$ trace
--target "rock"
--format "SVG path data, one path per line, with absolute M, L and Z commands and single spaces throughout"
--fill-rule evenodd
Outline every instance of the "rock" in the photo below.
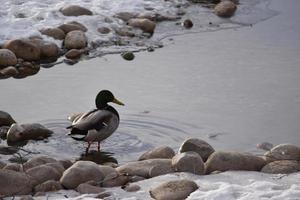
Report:
M 193 23 L 190 19 L 186 19 L 185 21 L 184 19 L 183 26 L 188 29 L 193 27 Z
M 65 23 L 68 24 L 79 26 L 81 29 L 79 30 L 83 30 L 81 31 L 86 32 L 88 29 L 82 24 L 76 21 L 73 21 Z
M 18 200 L 34 200 L 34 198 L 30 195 L 24 195 L 20 196 L 20 199 Z
M 123 52 L 121 55 L 124 59 L 130 61 L 134 59 L 135 57 L 133 53 L 131 52 Z
M 121 166 L 116 168 L 116 170 L 121 174 L 125 174 L 123 173 L 133 176 L 139 176 L 147 178 L 151 177 L 150 175 L 150 171 L 153 167 L 157 166 L 162 171 L 173 172 L 171 164 L 171 159 L 149 159 L 151 160 L 146 160 L 134 162 L 130 162 L 125 164 Z
M 185 140 L 181 146 L 179 150 L 180 154 L 181 153 L 189 151 L 193 151 L 199 154 L 204 162 L 205 162 L 210 155 L 215 151 L 213 148 L 213 147 L 203 140 L 195 138 L 191 138 L 186 140 Z
M 73 163 L 69 160 L 59 160 L 58 162 L 62 164 L 64 168 L 64 169 L 68 169 L 69 167 L 73 165 Z
M 187 180 L 176 180 L 174 181 L 169 181 L 165 183 L 163 183 L 154 188 L 150 190 L 150 196 L 155 199 L 158 200 L 181 200 L 185 199 L 193 192 L 198 189 L 198 188 L 197 184 L 193 181 Z
M 156 158 L 167 158 L 171 159 L 174 155 L 175 157 L 175 153 L 173 149 L 167 146 L 160 146 L 146 152 L 140 156 L 138 160 L 146 160 Z
M 238 3 L 239 5 L 239 0 L 220 0 L 223 1 L 230 1 L 237 5 Z
M 130 178 L 130 182 L 136 182 L 140 181 L 145 180 L 145 177 L 139 176 L 131 176 Z
M 267 173 L 278 174 L 288 174 L 298 172 L 300 171 L 300 161 L 292 160 L 280 160 L 276 161 L 269 163 L 262 168 L 261 172 Z
M 54 159 L 46 156 L 41 156 L 33 158 L 32 158 L 25 163 L 23 165 L 25 171 L 31 168 L 45 164 L 49 163 L 53 163 L 58 162 Z
M 77 25 L 74 21 L 73 23 L 69 23 L 60 25 L 58 28 L 60 29 L 66 34 L 72 31 L 79 30 L 79 31 L 86 32 L 87 30 L 88 29 L 84 26 L 80 24 L 79 26 L 79 22 Z
M 85 183 L 83 183 L 79 185 L 76 189 L 76 191 L 82 194 L 96 194 L 101 193 L 105 191 L 106 190 L 100 187 L 95 186 Z
M 117 163 L 111 162 L 104 162 L 106 163 L 102 163 L 102 165 L 109 166 L 113 168 L 117 168 L 119 165 Z
M 5 163 L 0 160 L 0 169 L 3 169 L 6 165 L 6 163 Z
M 15 124 L 15 121 L 11 116 L 10 114 L 4 111 L 1 111 L 0 109 L 0 126 L 11 126 L 14 122 Z
M 147 33 L 153 34 L 156 26 L 156 24 L 152 21 L 148 19 L 137 18 L 133 18 L 128 21 L 128 25 L 133 27 L 138 28 L 142 30 Z
M 57 170 L 50 166 L 48 166 L 44 164 L 45 165 L 40 165 L 29 169 L 25 172 L 32 177 L 32 181 L 34 182 L 34 185 L 38 185 L 45 182 L 49 180 L 59 180 L 61 176 L 61 175 Z
M 103 34 L 107 34 L 111 32 L 110 28 L 106 27 L 100 27 L 96 30 L 100 33 Z
M 130 177 L 123 175 L 119 175 L 118 173 L 115 177 L 113 176 L 109 177 L 105 177 L 105 179 L 102 183 L 101 186 L 104 187 L 115 187 L 122 186 L 128 183 L 130 179 Z
M 135 33 L 133 32 L 131 27 L 121 27 L 123 28 L 119 28 L 115 29 L 116 34 L 120 35 L 118 36 L 129 37 L 135 37 Z
M 13 66 L 17 64 L 17 60 L 16 56 L 13 52 L 8 49 L 0 49 L 0 69 L 8 66 Z
M 8 131 L 10 127 L 8 126 L 0 126 L 0 139 L 6 140 L 6 136 Z
M 67 34 L 65 39 L 64 42 L 65 48 L 70 50 L 71 49 L 82 49 L 86 47 L 87 45 L 87 39 L 84 33 L 84 32 L 77 30 L 73 31 L 72 31 Z
M 63 15 L 68 16 L 75 16 L 88 15 L 92 15 L 93 13 L 89 10 L 83 7 L 75 5 L 70 5 L 65 7 L 64 7 L 60 9 L 60 11 Z
M 47 163 L 43 165 L 48 166 L 49 166 L 55 169 L 60 175 L 61 177 L 62 175 L 65 170 L 64 166 L 59 162 L 53 162 L 51 163 Z
M 189 151 L 191 152 L 186 152 L 178 154 L 172 158 L 172 165 L 173 169 L 177 172 L 188 172 L 193 173 L 198 175 L 202 175 L 205 174 L 205 169 L 203 161 L 199 154 L 195 152 Z
M 266 142 L 262 142 L 264 143 L 260 143 L 255 146 L 259 149 L 261 149 L 267 151 L 271 150 L 273 148 L 273 144 Z
M 215 6 L 214 11 L 215 14 L 220 17 L 228 18 L 233 16 L 237 8 L 236 4 L 231 1 L 223 1 L 219 3 Z
M 22 195 L 29 194 L 32 190 L 33 185 L 29 177 L 29 176 L 24 173 L 12 171 L 10 170 L 0 169 L 0 194 L 5 196 Z
M 131 184 L 127 185 L 123 188 L 121 188 L 128 192 L 135 192 L 141 189 L 141 187 L 139 185 L 135 184 Z
M 208 174 L 214 171 L 220 171 L 237 170 L 256 171 L 260 171 L 262 167 L 266 164 L 266 162 L 263 158 L 249 154 L 240 153 L 234 152 L 227 152 L 217 151 L 219 152 L 214 152 L 208 159 L 205 164 L 206 169 L 206 173 Z
M 94 197 L 100 199 L 110 199 L 105 197 L 109 197 L 113 195 L 112 194 L 111 192 L 103 192 L 99 194 L 96 194 L 98 195 Z
M 39 47 L 28 40 L 24 39 L 14 39 L 16 40 L 11 40 L 4 44 L 4 48 L 11 50 L 16 56 L 17 58 L 21 58 L 28 61 L 35 61 L 40 59 L 40 52 L 41 54 Z
M 45 182 L 36 186 L 35 185 L 34 191 L 37 192 L 42 192 L 57 191 L 63 189 L 59 181 L 51 180 L 49 180 Z
M 121 19 L 126 22 L 131 19 L 134 18 L 136 18 L 138 15 L 138 13 L 128 12 L 120 12 L 118 13 L 113 17 L 115 17 Z
M 78 161 L 66 170 L 64 171 L 63 175 L 60 180 L 61 184 L 68 189 L 72 189 L 76 188 L 79 184 L 84 183 L 91 180 L 97 181 L 101 181 L 105 178 L 102 172 L 100 167 L 97 164 L 90 161 Z
M 50 130 L 41 125 L 41 124 L 34 123 L 32 124 L 23 124 L 19 125 L 17 124 L 13 124 L 10 128 L 7 134 L 7 142 L 10 143 L 21 141 L 23 141 L 33 139 L 40 139 L 48 137 L 54 132 Z
M 65 55 L 66 58 L 71 59 L 76 59 L 80 58 L 84 51 L 80 49 L 72 49 L 68 51 Z
M 27 62 L 27 61 L 20 64 L 22 65 L 17 68 L 18 69 L 18 73 L 14 76 L 12 77 L 17 78 L 22 78 L 36 74 L 40 70 L 40 66 L 36 64 L 32 64 L 31 62 Z
M 158 165 L 151 167 L 149 171 L 149 177 L 154 177 L 166 174 L 172 173 L 174 172 L 173 168 L 168 166 L 162 167 Z
M 46 35 L 55 39 L 60 40 L 64 40 L 65 36 L 66 36 L 64 31 L 62 29 L 58 28 L 45 28 L 40 30 L 38 30 L 42 33 L 40 34 Z
M 4 68 L 1 70 L 0 71 L 0 79 L 3 79 L 15 76 L 19 73 L 17 69 L 15 67 L 11 66 Z
M 33 39 L 35 40 L 30 40 L 39 47 L 41 52 L 41 58 L 44 59 L 53 58 L 57 58 L 59 55 L 59 48 L 56 44 L 52 42 L 48 42 L 40 39 Z
M 9 163 L 2 169 L 10 170 L 18 172 L 21 172 L 23 170 L 22 165 L 15 163 Z
M 269 151 L 265 153 L 265 157 L 268 162 L 279 160 L 296 160 L 300 161 L 300 148 L 296 146 L 289 144 L 281 144 L 274 147 Z
M 108 176 L 112 176 L 116 177 L 117 173 L 118 174 L 116 169 L 109 166 L 101 165 L 99 165 L 99 167 L 101 171 L 105 178 Z

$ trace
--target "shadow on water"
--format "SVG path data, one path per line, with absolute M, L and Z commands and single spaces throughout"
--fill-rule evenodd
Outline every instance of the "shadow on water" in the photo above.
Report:
M 92 161 L 98 164 L 102 164 L 105 163 L 110 162 L 118 164 L 118 163 L 117 159 L 113 157 L 114 153 L 102 151 L 97 151 L 94 150 L 90 151 L 86 154 L 84 151 L 77 160 L 88 161 Z

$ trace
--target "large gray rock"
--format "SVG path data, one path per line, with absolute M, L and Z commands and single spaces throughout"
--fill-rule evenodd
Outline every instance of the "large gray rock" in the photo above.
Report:
M 96 194 L 101 193 L 105 191 L 106 190 L 100 187 L 91 185 L 87 183 L 83 183 L 79 185 L 76 189 L 76 191 L 82 194 Z
M 153 177 L 156 175 L 160 175 L 173 172 L 171 161 L 171 159 L 149 159 L 151 160 L 146 160 L 134 162 L 130 162 L 116 168 L 117 171 L 121 174 L 125 173 L 126 174 L 133 176 L 141 176 L 146 178 Z M 150 171 L 152 171 L 151 175 Z
M 31 181 L 29 176 L 24 173 L 12 171 L 10 170 L 0 169 L 0 194 L 5 196 L 9 196 L 18 195 L 28 194 L 32 191 L 33 185 Z
M 71 5 L 64 7 L 60 9 L 60 11 L 63 15 L 68 16 L 75 16 L 88 15 L 92 15 L 93 13 L 91 11 L 86 8 L 80 6 L 74 5 Z
M 83 32 L 79 30 L 74 30 L 76 31 L 72 31 L 67 34 L 65 40 L 64 39 L 64 44 L 65 48 L 70 50 L 71 49 L 82 49 L 86 47 L 87 45 L 87 39 L 84 33 L 85 32 Z
M 300 161 L 300 148 L 294 145 L 288 144 L 281 144 L 274 147 L 269 151 L 265 153 L 265 157 L 268 162 L 270 162 L 278 160 L 296 160 Z
M 133 27 L 138 28 L 147 33 L 153 34 L 156 26 L 155 22 L 152 21 L 148 19 L 137 18 L 133 18 L 128 21 L 128 25 Z
M 191 152 L 186 152 L 179 154 L 178 154 L 172 158 L 172 165 L 173 169 L 177 172 L 188 172 L 196 174 L 201 175 L 205 174 L 205 170 L 204 163 L 200 155 L 195 152 L 189 151 Z
M 44 165 L 39 165 L 41 166 L 34 167 L 26 171 L 27 174 L 31 176 L 35 186 L 45 182 L 49 180 L 59 180 L 61 176 L 61 175 L 57 170 L 50 166 Z
M 173 149 L 167 146 L 160 146 L 146 152 L 140 156 L 138 160 L 145 160 L 157 158 L 162 158 L 171 159 L 174 155 L 175 157 L 175 153 Z
M 70 167 L 65 171 L 64 171 L 63 175 L 60 180 L 61 184 L 68 189 L 72 189 L 76 188 L 79 184 L 84 183 L 88 181 L 94 180 L 95 181 L 101 181 L 105 178 L 102 172 L 100 167 L 95 163 L 90 161 L 78 161 Z
M 41 124 L 34 123 L 32 124 L 20 124 L 22 125 L 14 124 L 12 125 L 7 133 L 7 143 L 10 143 L 22 141 L 33 139 L 42 139 L 50 136 L 50 135 L 54 132 L 50 130 L 41 125 Z
M 10 114 L 4 111 L 0 111 L 0 126 L 11 126 L 14 122 L 15 124 L 15 121 L 11 116 Z
M 267 173 L 280 174 L 288 174 L 300 171 L 300 161 L 292 160 L 279 160 L 277 161 L 276 161 L 269 163 L 262 168 L 261 172 Z
M 37 192 L 42 192 L 57 191 L 63 189 L 62 186 L 59 181 L 52 180 L 48 180 L 50 181 L 47 181 L 34 187 L 34 191 Z
M 176 180 L 174 181 L 169 181 L 165 183 L 163 183 L 154 188 L 150 190 L 150 193 L 151 197 L 157 200 L 181 200 L 185 199 L 193 192 L 198 189 L 198 188 L 197 184 L 193 181 L 187 180 Z
M 46 35 L 53 38 L 58 40 L 62 40 L 64 39 L 66 35 L 65 35 L 64 31 L 58 28 L 44 28 L 40 30 L 38 30 L 42 33 L 40 34 Z
M 28 40 L 26 39 L 14 39 L 16 40 L 11 40 L 4 44 L 4 48 L 7 49 L 11 50 L 16 56 L 17 58 L 21 58 L 27 61 L 35 61 L 40 59 L 40 49 L 39 47 Z
M 180 153 L 191 151 L 193 151 L 199 154 L 204 162 L 205 162 L 210 155 L 215 151 L 214 148 L 205 141 L 197 138 L 191 138 L 186 140 L 185 140 L 181 146 L 179 150 Z
M 11 51 L 7 49 L 0 49 L 0 69 L 8 66 L 13 66 L 17 64 L 17 59 L 15 54 Z
M 214 13 L 220 17 L 228 18 L 233 16 L 237 8 L 236 4 L 231 1 L 223 1 L 221 2 L 215 6 L 214 11 Z
M 25 163 L 23 165 L 24 170 L 26 171 L 31 168 L 45 164 L 50 163 L 54 163 L 58 162 L 54 159 L 46 156 L 41 156 L 33 158 L 30 159 Z
M 214 171 L 220 171 L 237 170 L 256 171 L 260 171 L 262 167 L 266 164 L 266 162 L 263 158 L 256 156 L 248 154 L 233 152 L 224 152 L 219 151 L 215 152 L 210 156 L 205 164 L 206 169 L 206 173 L 208 174 Z

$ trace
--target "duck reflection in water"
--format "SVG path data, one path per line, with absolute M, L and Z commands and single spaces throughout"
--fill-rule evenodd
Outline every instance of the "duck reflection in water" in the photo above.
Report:
M 83 152 L 77 160 L 87 161 L 91 161 L 97 163 L 97 164 L 112 163 L 118 164 L 118 161 L 113 157 L 113 153 L 109 152 L 99 151 L 92 150 L 88 152 Z

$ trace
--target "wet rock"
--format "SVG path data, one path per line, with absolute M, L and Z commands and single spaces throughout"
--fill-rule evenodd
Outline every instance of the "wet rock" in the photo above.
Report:
M 2 195 L 9 196 L 18 195 L 22 195 L 29 194 L 32 190 L 33 186 L 29 176 L 24 173 L 18 172 L 17 172 L 10 170 L 0 169 L 0 194 Z
M 123 188 L 121 188 L 128 192 L 135 192 L 140 190 L 141 188 L 139 185 L 135 184 L 131 184 L 127 185 Z
M 109 166 L 101 165 L 99 165 L 99 167 L 101 171 L 104 176 L 105 177 L 109 176 L 113 175 L 111 176 L 117 175 L 117 171 L 116 169 Z
M 230 1 L 237 5 L 238 3 L 239 5 L 239 0 L 220 0 L 223 1 Z
M 140 156 L 138 160 L 146 160 L 156 158 L 167 158 L 171 159 L 174 155 L 175 157 L 175 153 L 173 149 L 167 146 L 160 146 L 146 152 Z
M 81 57 L 81 56 L 84 52 L 83 50 L 79 49 L 72 49 L 68 51 L 65 55 L 66 58 L 71 59 L 77 59 Z
M 134 59 L 135 57 L 133 53 L 131 52 L 123 52 L 121 55 L 124 59 L 130 61 Z
M 0 139 L 1 139 L 5 140 L 6 138 L 7 133 L 10 127 L 8 126 L 0 126 Z
M 13 65 L 12 66 L 17 64 L 17 60 L 16 56 L 13 52 L 8 49 L 0 49 L 0 69 L 5 67 L 9 66 Z
M 184 19 L 183 26 L 188 29 L 193 27 L 193 23 L 190 19 L 186 19 L 185 21 Z
M 34 182 L 34 185 L 38 185 L 45 182 L 45 181 L 52 180 L 59 180 L 61 176 L 61 175 L 57 170 L 50 166 L 44 165 L 39 165 L 41 166 L 34 167 L 27 170 L 26 173 L 32 177 L 32 181 Z
M 43 165 L 48 166 L 49 166 L 55 169 L 60 175 L 61 177 L 62 175 L 65 170 L 64 166 L 59 162 L 54 162 L 52 163 L 47 163 Z
M 16 56 L 17 58 L 21 58 L 28 61 L 35 61 L 40 59 L 40 49 L 39 47 L 28 40 L 24 39 L 14 39 L 16 40 L 11 40 L 4 44 L 4 48 L 11 50 Z
M 115 169 L 121 174 L 127 174 L 133 176 L 139 176 L 147 178 L 151 177 L 150 175 L 150 171 L 153 167 L 157 166 L 162 171 L 172 171 L 171 159 L 149 159 L 151 160 L 146 160 L 134 162 L 130 162 L 125 164 Z
M 128 12 L 120 12 L 118 13 L 117 13 L 114 17 L 121 19 L 126 22 L 129 20 L 138 16 L 138 13 Z
M 87 45 L 87 39 L 84 33 L 84 32 L 77 30 L 73 31 L 72 31 L 67 34 L 65 39 L 64 42 L 65 48 L 70 50 L 71 49 L 82 49 L 86 47 Z
M 128 183 L 130 179 L 131 178 L 125 175 L 121 175 L 117 174 L 115 175 L 111 174 L 110 176 L 106 176 L 104 181 L 102 182 L 101 186 L 104 187 L 115 187 L 122 186 Z
M 107 34 L 111 32 L 110 28 L 106 27 L 100 27 L 96 30 L 100 33 L 103 34 Z
M 83 32 L 86 32 L 88 29 L 82 24 L 76 21 L 70 21 L 72 22 L 68 22 L 65 24 L 70 24 L 75 25 L 80 27 Z
M 264 143 L 260 143 L 256 145 L 258 149 L 261 149 L 267 151 L 271 150 L 273 148 L 273 144 L 266 142 L 262 142 Z
M 210 156 L 205 164 L 206 169 L 206 173 L 208 174 L 214 171 L 220 171 L 237 170 L 256 171 L 260 171 L 262 167 L 266 164 L 266 162 L 263 158 L 249 154 L 240 153 L 234 152 L 225 152 L 217 151 L 219 152 L 215 152 Z
M 49 180 L 45 182 L 34 187 L 34 191 L 37 192 L 42 192 L 57 191 L 63 189 L 62 186 L 59 181 L 51 180 Z
M 189 151 L 193 151 L 199 154 L 204 162 L 205 162 L 210 155 L 215 151 L 213 148 L 213 147 L 203 140 L 196 138 L 191 138 L 186 140 L 185 140 L 181 146 L 179 150 L 180 154 L 181 153 Z
M 154 188 L 150 190 L 150 196 L 155 199 L 158 200 L 171 200 L 169 199 L 176 200 L 182 200 L 186 198 L 193 192 L 198 189 L 198 188 L 197 184 L 193 181 L 187 180 L 177 180 L 173 181 L 169 181 L 165 183 L 163 183 Z
M 109 166 L 113 168 L 117 168 L 119 165 L 117 163 L 111 162 L 106 162 L 101 165 Z
M 5 163 L 0 160 L 0 169 L 3 169 L 6 165 L 6 163 Z
M 116 34 L 120 35 L 118 36 L 129 37 L 135 37 L 135 33 L 133 32 L 131 27 L 121 27 L 123 28 L 119 28 L 115 29 Z
M 268 163 L 269 162 L 279 160 L 296 160 L 300 161 L 300 148 L 296 146 L 289 144 L 281 144 L 276 146 L 269 151 L 265 153 L 265 157 Z
M 40 156 L 38 157 L 32 158 L 25 163 L 24 164 L 23 166 L 25 171 L 31 168 L 45 164 L 49 163 L 53 163 L 58 162 L 54 159 L 46 156 Z
M 70 6 L 66 6 L 60 9 L 60 11 L 63 15 L 68 16 L 75 16 L 88 15 L 92 15 L 93 13 L 89 10 L 86 8 L 76 5 L 68 5 Z
M 214 11 L 215 14 L 220 17 L 228 18 L 233 16 L 237 8 L 236 4 L 230 1 L 223 1 L 221 2 L 215 6 Z
M 111 192 L 103 192 L 99 194 L 96 194 L 98 195 L 94 197 L 96 198 L 103 199 L 110 199 L 105 197 L 109 197 L 113 195 L 112 194 Z
M 11 126 L 14 122 L 15 124 L 15 121 L 11 116 L 10 114 L 4 111 L 1 111 L 0 109 L 0 126 Z
M 149 171 L 149 177 L 154 177 L 166 174 L 173 173 L 174 171 L 174 169 L 170 166 L 166 166 L 162 167 L 158 165 L 151 167 Z
M 41 33 L 41 34 L 46 35 L 55 39 L 60 40 L 64 40 L 65 36 L 66 36 L 64 31 L 59 28 L 46 28 L 39 30 Z
M 10 128 L 7 134 L 7 142 L 10 143 L 28 140 L 33 139 L 42 139 L 50 136 L 50 135 L 54 132 L 50 130 L 41 125 L 41 124 L 34 123 L 32 124 L 23 124 L 19 125 L 17 124 L 13 124 Z
M 80 24 L 79 26 L 79 22 L 77 25 L 75 22 L 71 23 L 63 24 L 57 27 L 60 29 L 66 34 L 72 31 L 78 30 L 84 32 L 88 31 L 86 30 L 88 29 L 84 26 Z
M 18 75 L 19 72 L 18 71 L 15 67 L 11 66 L 4 68 L 1 70 L 0 71 L 0 79 L 3 79 L 12 77 Z
M 261 172 L 267 173 L 278 174 L 288 174 L 298 172 L 300 171 L 300 161 L 292 160 L 280 160 L 276 161 L 269 163 L 262 168 Z
M 60 160 L 57 162 L 61 163 L 64 168 L 64 169 L 68 169 L 69 167 L 73 165 L 73 163 L 69 160 Z
M 24 195 L 20 196 L 20 199 L 18 200 L 34 200 L 34 198 L 30 195 Z
M 28 76 L 34 75 L 34 74 L 38 73 L 39 69 L 40 71 L 40 66 L 36 64 L 32 64 L 31 62 L 26 62 L 28 61 L 24 62 L 17 68 L 18 72 L 15 76 L 12 77 L 17 78 L 24 78 Z
M 18 172 L 22 172 L 23 170 L 22 165 L 15 163 L 9 163 L 4 167 L 3 168 L 3 169 L 10 170 Z
M 140 181 L 145 180 L 145 177 L 139 176 L 131 176 L 130 178 L 130 182 L 136 182 Z
M 34 195 L 34 197 L 41 197 L 46 196 L 46 193 L 44 192 L 36 192 Z
M 59 48 L 56 44 L 52 42 L 48 42 L 40 39 L 33 39 L 32 42 L 37 45 L 40 49 L 41 54 L 41 58 L 43 59 L 54 58 L 52 57 L 57 58 L 59 55 Z
M 186 152 L 178 154 L 172 158 L 172 165 L 173 169 L 177 172 L 188 172 L 196 174 L 201 175 L 205 174 L 205 170 L 204 163 L 200 155 L 195 152 L 189 151 L 191 152 Z
M 78 161 L 70 167 L 65 171 L 64 171 L 63 175 L 60 180 L 61 184 L 68 189 L 72 189 L 76 188 L 79 184 L 84 183 L 91 180 L 97 181 L 101 181 L 105 178 L 102 172 L 100 167 L 95 163 L 90 161 Z
M 105 191 L 106 190 L 100 187 L 91 185 L 86 183 L 83 183 L 79 185 L 76 189 L 76 191 L 82 194 L 94 194 L 101 193 Z
M 156 24 L 152 21 L 148 19 L 137 18 L 133 18 L 128 21 L 128 25 L 133 27 L 138 28 L 142 30 L 147 33 L 153 34 L 156 26 Z

